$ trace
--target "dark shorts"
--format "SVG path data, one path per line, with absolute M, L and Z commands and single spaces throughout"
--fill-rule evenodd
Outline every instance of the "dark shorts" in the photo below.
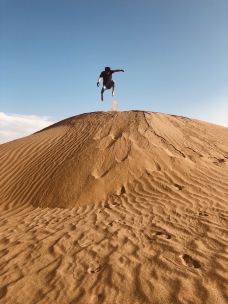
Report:
M 103 88 L 106 90 L 111 89 L 115 84 L 115 83 L 113 80 L 107 83 L 103 83 Z

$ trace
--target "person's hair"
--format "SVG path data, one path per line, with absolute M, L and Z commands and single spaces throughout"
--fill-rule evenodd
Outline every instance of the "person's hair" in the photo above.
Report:
M 105 67 L 105 71 L 110 71 L 112 69 L 109 67 Z

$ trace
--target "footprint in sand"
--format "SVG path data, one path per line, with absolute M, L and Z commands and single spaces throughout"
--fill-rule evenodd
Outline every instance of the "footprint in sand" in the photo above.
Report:
M 223 158 L 221 158 L 217 160 L 219 161 L 217 162 L 221 163 L 225 163 L 225 159 Z
M 168 234 L 161 232 L 156 232 L 155 235 L 157 236 L 161 236 L 163 238 L 167 239 L 171 239 L 171 235 L 169 234 Z
M 104 208 L 109 209 L 111 209 L 110 205 L 107 203 L 104 205 Z
M 66 229 L 70 231 L 72 231 L 76 230 L 76 225 L 71 223 L 66 223 L 68 224 L 65 224 Z
M 205 211 L 201 211 L 197 214 L 200 216 L 208 216 L 208 215 Z
M 119 206 L 120 204 L 116 202 L 111 202 L 113 203 L 108 203 L 104 204 L 104 208 L 109 209 L 111 209 Z
M 214 163 L 214 164 L 218 166 L 222 166 L 225 165 L 226 161 L 224 158 L 212 158 L 216 160 L 212 162 Z
M 118 220 L 117 222 L 122 225 L 126 225 L 126 221 L 122 220 Z
M 120 203 L 116 202 L 112 202 L 112 206 L 111 204 L 112 207 L 116 207 L 120 206 Z
M 91 274 L 97 273 L 101 271 L 102 270 L 102 266 L 100 265 L 92 265 L 88 268 L 87 272 Z
M 91 295 L 90 302 L 88 303 L 95 303 L 93 304 L 98 303 L 103 303 L 104 298 L 104 294 L 100 293 L 93 295 Z
M 122 186 L 119 192 L 119 195 L 122 195 L 126 193 L 126 188 L 123 186 Z
M 200 263 L 196 260 L 194 260 L 191 256 L 187 254 L 184 254 L 180 256 L 181 259 L 184 265 L 195 268 L 199 268 L 201 267 Z
M 182 189 L 183 191 L 184 186 L 182 186 L 178 184 L 174 184 L 173 187 L 174 185 L 175 190 L 181 191 Z
M 171 235 L 165 232 L 157 231 L 158 232 L 154 232 L 151 234 L 150 235 L 146 234 L 145 235 L 147 238 L 148 239 L 151 241 L 156 239 L 156 237 L 162 238 L 165 239 L 171 239 Z

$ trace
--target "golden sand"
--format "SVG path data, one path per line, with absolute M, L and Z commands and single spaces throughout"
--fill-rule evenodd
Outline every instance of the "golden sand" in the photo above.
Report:
M 225 304 L 227 299 L 226 289 L 228 262 L 228 252 L 227 248 L 228 234 L 227 224 L 228 214 L 228 128 L 184 117 L 139 111 L 124 112 L 99 112 L 80 115 L 62 121 L 30 136 L 0 145 L 0 303 L 24 304 L 69 304 L 148 304 Z

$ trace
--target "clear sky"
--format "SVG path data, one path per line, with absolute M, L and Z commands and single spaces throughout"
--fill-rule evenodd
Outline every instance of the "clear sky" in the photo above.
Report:
M 113 74 L 117 84 L 115 100 L 118 100 L 120 111 L 136 109 L 177 114 L 228 124 L 228 0 L 112 0 L 0 0 L 0 112 L 7 114 L 47 116 L 52 120 L 57 120 L 85 112 L 110 110 L 112 100 L 110 91 L 105 92 L 105 103 L 100 102 L 100 90 L 96 85 L 97 78 L 104 66 L 110 66 L 115 69 L 120 68 L 127 69 L 126 73 Z

